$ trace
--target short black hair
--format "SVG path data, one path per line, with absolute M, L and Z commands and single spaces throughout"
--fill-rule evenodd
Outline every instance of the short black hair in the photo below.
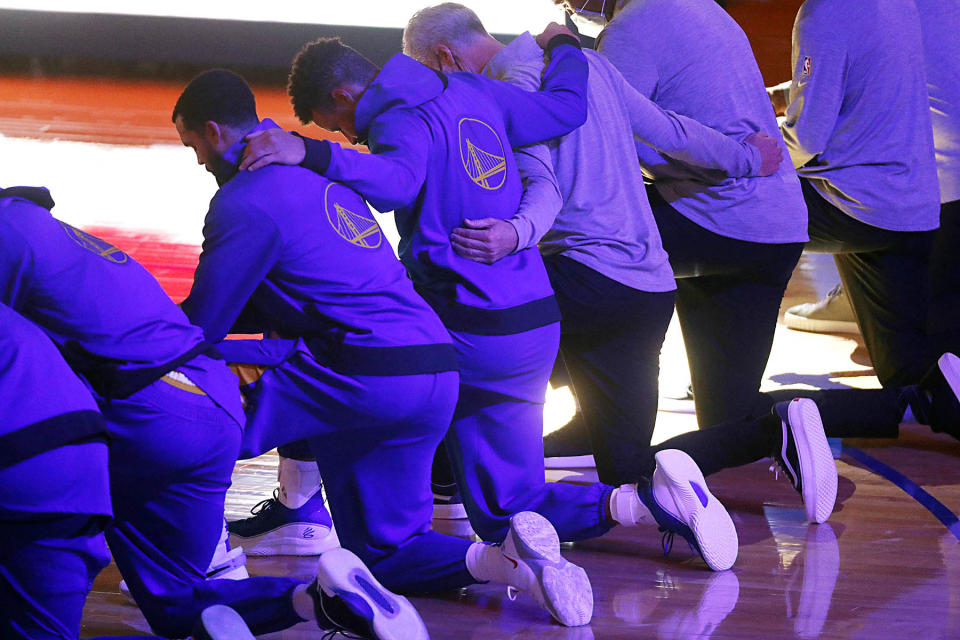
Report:
M 201 73 L 192 79 L 180 95 L 173 110 L 172 119 L 175 123 L 178 115 L 182 117 L 185 127 L 194 131 L 202 129 L 205 123 L 210 121 L 236 128 L 243 128 L 255 125 L 258 121 L 254 94 L 243 77 L 236 73 L 225 69 L 212 69 Z
M 380 70 L 375 64 L 351 47 L 343 43 L 338 37 L 320 39 L 309 43 L 303 47 L 294 59 L 289 76 L 287 88 L 296 115 L 303 124 L 310 124 L 313 110 L 324 112 L 331 111 L 334 107 L 332 92 L 337 88 L 349 83 L 368 85 Z

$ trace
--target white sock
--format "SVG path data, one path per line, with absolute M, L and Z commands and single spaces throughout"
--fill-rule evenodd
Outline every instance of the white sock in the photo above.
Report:
M 296 509 L 302 506 L 315 494 L 320 490 L 320 475 L 315 461 L 302 461 L 280 457 L 278 469 L 278 480 L 280 485 L 279 498 L 280 502 L 289 509 Z
M 295 613 L 305 621 L 312 621 L 316 620 L 316 614 L 313 599 L 306 591 L 308 585 L 302 584 L 295 587 L 292 596 L 292 603 Z
M 501 552 L 500 547 L 486 543 L 478 542 L 473 544 L 467 549 L 466 560 L 467 568 L 472 577 L 479 582 L 490 582 L 507 583 L 505 560 Z
M 648 508 L 639 498 L 636 484 L 625 484 L 613 490 L 610 496 L 610 510 L 612 521 L 624 526 L 632 526 L 644 521 L 653 522 L 654 518 Z

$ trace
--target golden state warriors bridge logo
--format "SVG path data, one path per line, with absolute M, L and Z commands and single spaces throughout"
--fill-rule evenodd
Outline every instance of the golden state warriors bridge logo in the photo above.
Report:
M 481 120 L 470 118 L 462 118 L 459 122 L 458 129 L 460 154 L 463 167 L 473 182 L 482 188 L 489 190 L 499 189 L 504 183 L 506 178 L 506 163 L 504 149 L 499 137 L 493 128 Z
M 334 183 L 330 183 L 325 190 L 324 199 L 324 206 L 328 222 L 338 235 L 352 244 L 365 249 L 373 249 L 379 247 L 382 241 L 382 232 L 378 224 L 361 199 L 341 185 Z M 352 202 L 349 208 L 340 202 Z M 342 191 L 339 199 L 337 191 Z
M 127 262 L 128 256 L 118 248 L 97 237 L 75 228 L 61 221 L 58 221 L 66 233 L 67 236 L 83 248 L 94 253 L 107 260 L 116 264 L 122 264 Z

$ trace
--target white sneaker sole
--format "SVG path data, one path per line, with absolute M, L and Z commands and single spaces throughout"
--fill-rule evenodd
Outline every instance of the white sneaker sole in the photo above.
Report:
M 859 327 L 855 321 L 830 320 L 811 318 L 786 311 L 784 317 L 784 325 L 789 328 L 804 331 L 818 333 L 827 333 L 860 334 Z
M 213 605 L 205 609 L 201 614 L 201 621 L 204 629 L 212 640 L 256 640 L 240 615 L 230 607 L 222 605 Z
M 257 536 L 243 537 L 234 533 L 230 533 L 230 543 L 232 547 L 243 546 L 248 556 L 275 556 L 279 555 L 302 556 L 312 556 L 319 555 L 329 550 L 340 546 L 336 532 L 323 525 L 297 524 L 286 525 Z
M 435 502 L 433 509 L 433 519 L 452 520 L 465 519 L 468 517 L 463 503 L 442 504 L 436 504 Z
M 374 613 L 371 625 L 377 640 L 429 640 L 429 634 L 419 614 L 407 598 L 393 593 L 382 586 L 358 557 L 346 549 L 336 548 L 324 553 L 318 561 L 318 583 L 327 595 L 334 596 L 339 592 L 350 593 L 363 599 Z
M 668 449 L 659 452 L 654 456 L 657 464 L 653 482 L 662 485 L 668 490 L 679 513 L 673 515 L 688 525 L 693 533 L 703 558 L 709 567 L 716 571 L 726 570 L 733 566 L 738 554 L 738 536 L 733 522 L 724 506 L 710 493 L 700 469 L 689 455 L 680 450 Z M 692 484 L 698 485 L 706 501 L 705 505 Z
M 833 512 L 837 495 L 838 477 L 837 467 L 825 435 L 820 415 L 815 402 L 809 399 L 797 398 L 788 404 L 788 418 L 797 451 L 803 488 L 802 495 L 808 520 L 813 523 L 824 523 Z
M 560 553 L 559 539 L 553 526 L 542 516 L 533 512 L 520 512 L 511 518 L 511 525 L 503 545 L 503 553 L 508 560 L 522 563 L 534 576 L 531 595 L 561 624 L 572 627 L 588 624 L 592 618 L 594 600 L 592 589 L 587 573 L 580 567 L 565 560 Z
M 594 456 L 592 455 L 546 457 L 544 460 L 545 469 L 569 469 L 592 468 L 596 466 Z
M 468 539 L 471 539 L 476 536 L 469 519 L 440 519 L 435 517 L 432 522 L 432 530 L 441 534 Z

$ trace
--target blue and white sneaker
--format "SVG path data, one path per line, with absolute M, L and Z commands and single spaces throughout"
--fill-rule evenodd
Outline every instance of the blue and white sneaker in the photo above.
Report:
M 201 614 L 200 627 L 208 640 L 256 640 L 240 615 L 233 609 L 224 605 L 213 605 L 203 610 Z
M 772 410 L 781 420 L 782 434 L 781 447 L 773 453 L 775 464 L 783 470 L 793 486 L 802 496 L 808 521 L 812 523 L 823 523 L 831 516 L 836 501 L 838 478 L 837 468 L 825 434 L 818 408 L 813 400 L 805 398 L 795 398 L 788 402 L 777 403 Z
M 346 549 L 334 548 L 322 554 L 319 559 L 317 578 L 307 587 L 307 593 L 312 597 L 318 626 L 322 629 L 353 637 L 370 638 L 381 640 L 428 640 L 429 635 L 419 614 L 407 598 L 393 593 L 382 586 L 358 557 Z
M 275 489 L 273 497 L 262 501 L 251 509 L 252 518 L 229 522 L 227 526 L 231 535 L 231 543 L 243 546 L 249 556 L 267 556 L 282 555 L 305 556 L 317 555 L 340 545 L 330 516 L 325 506 L 322 493 L 318 491 L 300 508 L 290 509 L 283 505 L 278 498 L 279 489 Z
M 507 573 L 508 593 L 515 591 L 528 593 L 559 622 L 566 626 L 579 626 L 589 624 L 593 611 L 593 596 L 592 587 L 585 570 L 561 557 L 558 535 L 549 520 L 534 512 L 519 512 L 510 518 L 510 527 L 500 549 L 504 559 L 510 564 Z
M 689 455 L 673 448 L 656 452 L 655 458 L 657 465 L 649 488 L 639 492 L 640 498 L 653 515 L 664 534 L 664 554 L 669 554 L 675 534 L 680 534 L 703 559 L 712 570 L 721 571 L 731 568 L 738 556 L 738 536 L 733 522 L 724 506 L 710 493 L 700 469 Z

